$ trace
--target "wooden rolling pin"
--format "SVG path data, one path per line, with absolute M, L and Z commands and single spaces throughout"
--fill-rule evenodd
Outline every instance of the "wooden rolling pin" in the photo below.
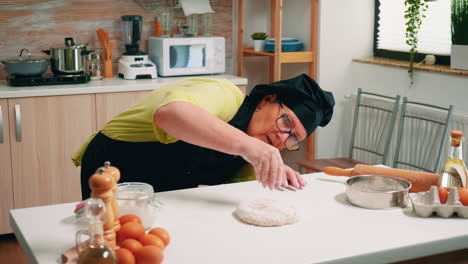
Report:
M 371 165 L 358 164 L 352 169 L 343 169 L 335 167 L 325 167 L 322 171 L 328 175 L 335 176 L 345 176 L 350 177 L 360 175 L 379 175 L 390 176 L 403 179 L 409 181 L 412 185 L 410 192 L 421 192 L 428 191 L 432 185 L 438 186 L 439 175 L 434 173 L 423 172 L 410 170 L 399 169 L 380 167 L 371 166 Z

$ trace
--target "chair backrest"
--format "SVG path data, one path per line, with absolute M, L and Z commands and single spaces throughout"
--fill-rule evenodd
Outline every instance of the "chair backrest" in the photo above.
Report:
M 395 154 L 393 164 L 393 168 L 400 168 L 438 173 L 441 166 L 442 154 L 448 140 L 449 127 L 453 113 L 454 106 L 452 105 L 446 108 L 428 104 L 410 101 L 404 96 L 401 112 L 400 122 L 396 141 Z
M 388 158 L 389 150 L 400 100 L 400 96 L 393 97 L 369 92 L 364 92 L 359 87 L 356 99 L 356 103 L 354 111 L 354 115 L 349 153 L 349 158 L 355 159 L 372 164 L 386 164 Z

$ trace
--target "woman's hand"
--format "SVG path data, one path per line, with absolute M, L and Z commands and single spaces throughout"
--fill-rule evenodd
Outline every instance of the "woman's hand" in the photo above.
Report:
M 306 186 L 307 183 L 306 182 L 302 176 L 301 174 L 296 171 L 295 171 L 288 166 L 284 164 L 286 177 L 289 184 L 296 188 L 300 189 Z M 289 185 L 287 184 L 286 184 L 285 187 Z
M 285 185 L 287 186 L 287 179 L 285 173 L 286 166 L 284 164 L 279 150 L 276 148 L 256 138 L 250 136 L 250 140 L 244 144 L 242 148 L 243 150 L 241 156 L 253 166 L 257 180 L 265 187 L 269 187 L 271 189 Z

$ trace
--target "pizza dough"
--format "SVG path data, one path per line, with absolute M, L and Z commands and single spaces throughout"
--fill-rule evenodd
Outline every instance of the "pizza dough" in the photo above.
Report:
M 249 224 L 260 226 L 279 226 L 283 225 L 296 223 L 299 219 L 298 215 L 295 208 L 290 205 L 276 200 L 264 198 L 241 202 L 236 209 L 235 214 L 243 221 Z

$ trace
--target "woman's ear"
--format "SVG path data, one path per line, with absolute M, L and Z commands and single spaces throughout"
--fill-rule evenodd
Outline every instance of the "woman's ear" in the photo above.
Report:
M 262 101 L 265 100 L 268 102 L 276 102 L 277 100 L 277 95 L 275 94 L 272 94 L 264 96 Z
M 258 103 L 257 108 L 256 110 L 258 111 L 259 110 L 265 105 L 269 103 L 273 103 L 277 101 L 277 95 L 275 94 L 271 94 L 263 97 L 261 101 Z

